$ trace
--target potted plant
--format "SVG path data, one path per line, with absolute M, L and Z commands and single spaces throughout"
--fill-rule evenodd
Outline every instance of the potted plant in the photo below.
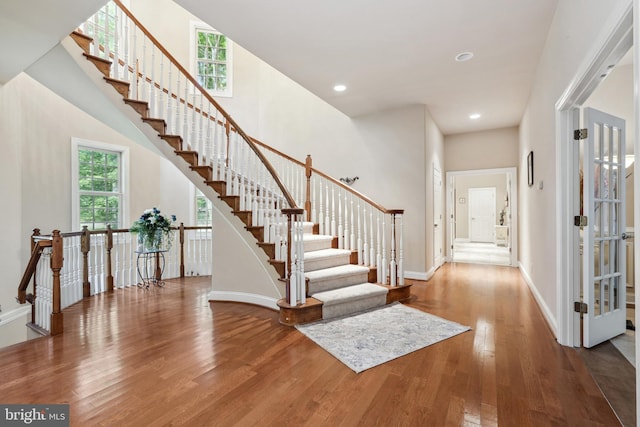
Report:
M 168 250 L 171 245 L 171 234 L 170 232 L 172 225 L 176 220 L 176 215 L 164 216 L 160 210 L 155 208 L 145 210 L 138 220 L 134 222 L 130 229 L 131 232 L 138 233 L 138 252 L 150 252 L 164 250 Z

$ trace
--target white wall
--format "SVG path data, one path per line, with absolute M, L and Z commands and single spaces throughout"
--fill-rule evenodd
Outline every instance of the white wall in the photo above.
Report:
M 457 171 L 502 168 L 518 166 L 518 127 L 504 128 L 484 131 L 450 135 L 445 136 L 444 143 L 445 168 L 446 172 Z
M 130 151 L 130 218 L 124 218 L 123 227 L 127 227 L 145 209 L 155 206 L 190 225 L 189 210 L 189 186 L 185 177 L 169 162 L 126 138 L 74 106 L 23 73 L 0 88 L 0 142 L 3 152 L 0 169 L 0 196 L 5 227 L 0 241 L 0 269 L 3 273 L 0 280 L 0 304 L 4 312 L 19 306 L 15 301 L 18 284 L 30 254 L 29 236 L 34 228 L 40 228 L 44 235 L 56 228 L 64 232 L 75 231 L 71 223 L 71 173 L 70 168 L 71 138 L 74 137 L 128 147 Z
M 558 308 L 556 290 L 565 285 L 556 281 L 557 258 L 556 241 L 559 237 L 556 232 L 555 222 L 556 202 L 556 142 L 555 104 L 570 83 L 585 57 L 592 55 L 595 41 L 599 39 L 601 30 L 607 27 L 607 21 L 620 15 L 623 9 L 631 0 L 612 0 L 605 2 L 597 0 L 564 0 L 559 2 L 540 61 L 531 93 L 520 127 L 519 165 L 520 237 L 520 265 L 531 286 L 552 329 L 556 329 Z M 527 186 L 526 158 L 529 151 L 534 151 L 536 184 L 543 182 L 543 189 Z
M 360 176 L 353 187 L 389 209 L 405 209 L 405 270 L 426 273 L 432 267 L 432 227 L 425 226 L 432 223 L 432 163 L 443 164 L 442 136 L 424 105 L 412 105 L 376 114 L 350 119 L 235 43 L 233 56 L 234 76 L 233 98 L 215 98 L 249 135 L 301 161 L 309 154 L 313 157 L 314 167 L 334 177 Z M 171 53 L 183 64 L 189 64 L 189 35 L 190 23 L 199 19 L 169 0 L 132 0 L 131 9 L 138 18 Z M 167 10 L 175 24 L 170 28 L 154 17 L 158 10 Z

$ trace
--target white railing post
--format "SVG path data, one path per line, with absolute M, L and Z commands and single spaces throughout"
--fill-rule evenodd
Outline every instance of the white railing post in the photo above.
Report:
M 403 213 L 400 213 L 399 216 L 400 225 L 399 226 L 400 231 L 399 256 L 398 270 L 399 276 L 399 285 L 402 286 L 404 285 L 404 270 L 403 263 L 404 265 L 403 254 Z
M 391 225 L 391 249 L 390 272 L 390 286 L 397 286 L 397 273 L 396 250 L 396 226 L 395 224 L 396 214 L 392 212 L 391 217 L 392 222 Z

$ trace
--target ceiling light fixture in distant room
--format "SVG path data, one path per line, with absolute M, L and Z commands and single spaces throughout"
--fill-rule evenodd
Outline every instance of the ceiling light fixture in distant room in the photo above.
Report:
M 337 92 L 342 92 L 346 90 L 346 86 L 341 84 L 337 84 L 339 85 L 335 85 L 333 89 Z
M 481 114 L 477 113 L 472 113 L 474 114 L 470 114 L 469 117 L 470 119 L 475 120 L 479 119 L 481 116 Z
M 474 54 L 471 52 L 463 52 L 456 55 L 455 60 L 459 62 L 464 62 L 469 60 L 473 58 Z

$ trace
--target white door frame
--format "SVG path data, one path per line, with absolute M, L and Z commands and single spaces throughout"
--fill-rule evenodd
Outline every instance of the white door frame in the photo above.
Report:
M 579 122 L 579 108 L 588 98 L 600 82 L 602 75 L 608 72 L 610 64 L 616 64 L 629 49 L 634 45 L 634 87 L 638 88 L 637 64 L 640 41 L 640 35 L 633 35 L 634 18 L 640 17 L 638 7 L 634 9 L 631 0 L 615 21 L 607 22 L 609 31 L 604 31 L 599 41 L 593 44 L 596 48 L 591 55 L 587 56 L 563 94 L 556 103 L 556 173 L 558 184 L 556 194 L 556 229 L 558 234 L 556 251 L 558 256 L 556 273 L 557 311 L 557 339 L 560 344 L 572 346 L 580 346 L 580 317 L 573 309 L 574 301 L 579 301 L 580 289 L 579 256 L 579 229 L 573 225 L 574 210 L 576 193 L 573 179 L 580 171 L 575 152 L 577 144 L 573 143 L 573 131 Z M 640 187 L 636 187 L 635 198 L 634 220 L 640 225 Z M 638 140 L 640 121 L 637 119 L 635 129 L 628 132 L 635 135 L 635 152 L 640 154 L 640 141 Z M 639 115 L 637 92 L 634 96 L 635 116 Z M 636 265 L 640 265 L 640 251 L 636 251 L 635 260 Z M 635 184 L 640 185 L 639 174 L 634 174 Z M 636 269 L 636 284 L 640 276 L 640 269 Z M 640 316 L 640 311 L 636 311 L 636 325 Z M 633 0 L 636 6 L 640 5 L 640 0 Z M 640 300 L 636 291 L 636 303 Z
M 442 172 L 434 163 L 433 170 L 433 208 L 434 230 L 433 237 L 434 235 L 433 254 L 433 267 L 435 272 L 444 262 L 445 257 L 444 253 L 444 236 L 445 232 L 444 221 L 442 198 L 443 194 L 442 193 L 444 189 L 442 183 L 443 181 Z M 436 230 L 439 226 L 439 233 L 440 237 L 439 246 L 441 250 L 440 254 L 436 253 L 437 246 L 437 235 Z M 439 180 L 439 193 L 440 199 L 438 204 L 436 201 L 437 193 L 436 188 L 438 186 L 436 178 Z M 440 216 L 440 221 L 437 220 L 437 216 Z M 439 205 L 439 212 L 436 211 Z
M 510 266 L 518 266 L 518 202 L 517 167 L 511 167 L 509 168 L 501 168 L 478 170 L 456 171 L 450 171 L 446 172 L 446 219 L 445 223 L 447 228 L 446 233 L 446 260 L 451 263 L 453 255 L 452 251 L 454 235 L 452 233 L 452 221 L 454 217 L 455 202 L 454 197 L 454 180 L 456 176 L 501 174 L 502 173 L 509 175 L 512 183 L 511 188 L 511 194 L 509 194 L 509 201 L 511 208 L 510 230 L 511 248 L 511 255 Z

